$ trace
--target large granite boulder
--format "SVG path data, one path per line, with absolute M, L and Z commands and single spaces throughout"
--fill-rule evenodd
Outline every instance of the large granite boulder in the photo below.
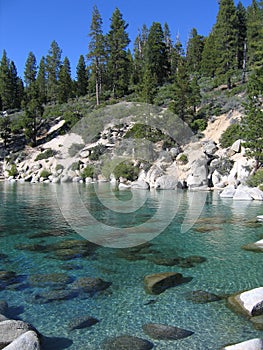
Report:
M 131 189 L 138 189 L 147 190 L 149 189 L 149 185 L 146 181 L 142 180 L 138 180 L 136 181 L 131 183 Z
M 230 185 L 226 186 L 220 194 L 220 197 L 223 198 L 233 198 L 235 194 L 236 190 L 236 189 L 234 185 Z
M 228 345 L 222 348 L 221 350 L 263 350 L 263 339 L 255 338 L 257 339 L 253 339 L 249 340 L 239 343 L 232 345 Z
M 33 331 L 26 331 L 28 332 L 22 334 L 19 336 L 7 346 L 3 349 L 8 350 L 40 350 L 40 343 L 37 334 Z
M 123 336 L 118 336 L 114 338 L 112 338 L 104 342 L 102 349 L 109 350 L 151 350 L 154 346 L 154 344 L 153 344 L 147 340 L 133 336 L 127 335 L 121 335 Z
M 173 287 L 174 287 L 183 283 L 183 275 L 179 273 L 173 272 L 160 272 L 162 273 L 151 274 L 153 275 L 148 275 L 144 277 L 144 288 L 147 294 L 159 294 L 163 292 L 167 289 Z
M 23 334 L 27 332 L 32 330 L 35 331 L 35 329 L 29 324 L 25 322 L 16 320 L 6 320 L 1 322 L 0 323 L 0 349 L 1 349 L 6 346 L 13 342 L 14 340 Z
M 234 200 L 244 200 L 249 201 L 253 200 L 253 199 L 249 192 L 249 188 L 248 187 L 243 185 L 239 185 L 237 188 L 233 197 Z
M 190 336 L 195 333 L 194 332 L 173 326 L 163 324 L 149 323 L 142 326 L 145 333 L 149 336 L 154 339 L 163 340 L 176 340 L 185 338 Z
M 229 304 L 237 311 L 247 316 L 258 316 L 263 314 L 263 287 L 259 287 L 254 289 L 235 294 L 235 295 L 230 296 L 228 299 Z
M 156 179 L 155 187 L 156 189 L 165 190 L 171 190 L 176 188 L 178 183 L 178 179 L 176 177 L 168 175 L 164 175 Z

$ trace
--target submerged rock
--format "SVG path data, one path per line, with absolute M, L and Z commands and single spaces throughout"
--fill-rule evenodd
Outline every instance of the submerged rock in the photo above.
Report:
M 6 314 L 8 310 L 8 303 L 6 301 L 2 300 L 0 300 L 0 314 L 2 315 L 6 315 Z
M 163 292 L 167 289 L 181 284 L 184 282 L 182 274 L 173 272 L 163 272 L 145 276 L 144 279 L 144 288 L 147 294 L 159 294 Z
M 151 323 L 143 325 L 143 329 L 145 333 L 151 337 L 151 338 L 161 340 L 176 340 L 185 338 L 190 336 L 195 333 L 194 332 L 173 326 L 162 324 Z
M 77 329 L 87 328 L 92 326 L 99 322 L 99 320 L 91 316 L 82 316 L 74 318 L 70 321 L 68 326 L 70 331 Z
M 29 331 L 25 333 L 24 333 L 17 338 L 13 341 L 7 346 L 3 349 L 10 350 L 40 350 L 40 343 L 37 334 L 33 331 Z
M 28 281 L 28 282 L 31 286 L 38 287 L 57 286 L 57 287 L 62 286 L 63 286 L 72 282 L 72 278 L 66 274 L 62 273 L 51 273 L 49 274 L 37 274 L 29 276 Z
M 243 342 L 232 345 L 228 345 L 222 348 L 221 350 L 263 350 L 263 339 L 252 339 Z
M 61 289 L 55 290 L 57 289 L 53 290 L 45 290 L 40 292 L 34 293 L 31 295 L 28 301 L 35 304 L 43 304 L 57 301 L 68 300 L 77 297 L 78 295 L 77 291 L 74 291 L 66 289 Z
M 186 299 L 192 301 L 193 303 L 197 303 L 202 304 L 212 302 L 219 301 L 223 298 L 219 296 L 212 293 L 207 292 L 207 291 L 198 290 L 196 291 L 195 291 L 188 293 L 185 295 Z
M 153 344 L 147 340 L 133 336 L 127 335 L 121 335 L 123 336 L 118 336 L 114 338 L 112 338 L 104 342 L 103 345 L 102 349 L 109 350 L 151 350 L 154 346 L 154 344 Z
M 107 282 L 101 279 L 102 278 L 84 277 L 80 277 L 75 281 L 71 284 L 71 288 L 80 292 L 82 292 L 90 294 L 91 296 L 100 291 L 102 291 L 108 288 L 111 284 L 111 282 Z
M 250 320 L 253 324 L 254 328 L 258 330 L 263 330 L 263 314 L 259 316 L 257 316 L 251 317 Z

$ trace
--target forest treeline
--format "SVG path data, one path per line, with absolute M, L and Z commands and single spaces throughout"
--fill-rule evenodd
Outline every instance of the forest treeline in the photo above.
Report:
M 263 1 L 252 0 L 251 5 L 245 8 L 240 1 L 236 7 L 233 0 L 221 0 L 215 24 L 207 37 L 202 36 L 195 28 L 192 29 L 185 50 L 178 36 L 174 43 L 167 22 L 163 26 L 158 22 L 153 22 L 149 29 L 143 25 L 133 44 L 133 50 L 130 49 L 130 39 L 127 31 L 128 25 L 117 7 L 111 17 L 109 31 L 104 35 L 102 28 L 103 20 L 97 7 L 93 8 L 89 35 L 90 39 L 86 57 L 80 55 L 76 70 L 76 78 L 72 79 L 70 62 L 67 56 L 62 61 L 62 51 L 57 42 L 53 41 L 46 57 L 42 57 L 39 64 L 33 52 L 29 53 L 25 65 L 23 79 L 17 75 L 15 63 L 7 57 L 4 50 L 0 64 L 0 110 L 5 111 L 17 109 L 24 110 L 22 126 L 34 135 L 31 139 L 35 145 L 37 132 L 36 128 L 36 117 L 41 118 L 47 104 L 62 104 L 76 97 L 87 96 L 98 105 L 109 100 L 116 100 L 130 96 L 139 101 L 150 103 L 163 104 L 167 101 L 168 107 L 183 120 L 190 122 L 194 119 L 201 100 L 200 82 L 204 79 L 210 79 L 214 86 L 225 85 L 228 90 L 239 84 L 247 83 L 250 77 L 256 77 L 256 87 L 262 86 L 263 46 Z M 161 93 L 162 99 L 158 99 Z

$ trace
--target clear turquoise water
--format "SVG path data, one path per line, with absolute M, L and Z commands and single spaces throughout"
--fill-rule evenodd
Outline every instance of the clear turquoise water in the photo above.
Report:
M 48 252 L 31 251 L 18 249 L 19 244 L 30 244 L 37 243 L 45 245 L 70 239 L 84 239 L 72 230 L 62 214 L 57 185 L 41 185 L 0 183 L 0 252 L 8 255 L 7 259 L 0 259 L 0 270 L 12 270 L 21 276 L 19 285 L 0 290 L 0 300 L 5 299 L 11 308 L 11 316 L 22 319 L 33 324 L 39 331 L 48 338 L 45 342 L 45 349 L 95 350 L 102 349 L 102 342 L 109 337 L 125 334 L 135 335 L 152 341 L 158 350 L 211 350 L 220 349 L 224 344 L 239 342 L 252 338 L 262 336 L 262 332 L 255 330 L 249 321 L 228 309 L 225 300 L 204 304 L 195 304 L 186 299 L 186 293 L 197 290 L 203 290 L 222 295 L 253 288 L 263 286 L 262 263 L 262 255 L 242 250 L 242 245 L 261 239 L 263 234 L 262 225 L 254 225 L 255 217 L 263 214 L 263 204 L 258 202 L 238 202 L 220 199 L 217 193 L 208 193 L 203 204 L 204 195 L 192 195 L 186 192 L 173 192 L 158 215 L 147 227 L 149 232 L 165 222 L 167 227 L 163 232 L 152 240 L 150 250 L 139 260 L 132 261 L 124 259 L 115 248 L 99 247 L 91 257 L 73 259 L 65 261 L 57 259 Z M 108 289 L 93 296 L 81 297 L 41 304 L 32 302 L 32 295 L 40 290 L 27 285 L 27 280 L 32 274 L 62 272 L 75 279 L 81 276 L 99 277 L 113 283 Z M 147 200 L 141 209 L 132 208 L 129 202 L 131 194 L 127 192 L 114 192 L 120 204 L 119 213 L 111 213 L 97 201 L 92 186 L 70 184 L 63 187 L 64 193 L 70 194 L 72 186 L 76 186 L 79 196 L 86 207 L 101 222 L 108 223 L 112 226 L 125 227 L 147 222 L 158 210 L 158 194 L 151 192 L 147 193 Z M 175 271 L 193 279 L 189 282 L 170 289 L 157 296 L 146 295 L 143 286 L 143 279 L 145 275 L 164 271 Z M 193 336 L 177 341 L 162 341 L 152 340 L 142 331 L 142 325 L 148 322 L 163 323 L 187 329 L 194 332 Z M 207 258 L 205 262 L 190 268 L 157 265 L 152 261 L 154 257 L 173 257 L 178 255 L 183 257 L 198 255 Z M 101 321 L 90 328 L 69 331 L 68 324 L 73 317 L 90 314 Z M 54 237 L 30 238 L 33 234 L 49 231 L 56 233 L 59 229 L 66 235 Z M 109 185 L 101 185 L 100 195 L 107 199 L 110 192 Z M 172 206 L 177 207 L 176 214 L 169 224 L 168 217 Z M 72 264 L 77 267 L 72 270 L 64 270 L 64 264 Z M 78 206 L 76 202 L 74 217 L 78 218 Z M 82 232 L 85 232 L 85 220 L 80 224 Z M 193 220 L 199 211 L 201 215 L 197 220 Z M 191 228 L 185 232 L 188 223 Z M 154 303 L 146 304 L 154 298 Z M 131 214 L 127 214 L 128 208 Z

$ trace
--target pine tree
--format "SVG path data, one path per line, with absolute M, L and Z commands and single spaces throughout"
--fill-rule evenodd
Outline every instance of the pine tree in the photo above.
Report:
M 26 88 L 29 88 L 31 84 L 35 82 L 37 74 L 37 63 L 35 55 L 34 56 L 33 52 L 30 52 L 26 61 L 24 73 L 24 79 Z
M 150 70 L 152 75 L 156 75 L 158 85 L 162 85 L 167 79 L 170 69 L 168 58 L 168 53 L 165 41 L 163 30 L 161 24 L 157 22 L 153 22 L 150 28 L 148 38 L 147 44 L 146 65 Z
M 255 167 L 256 171 L 263 163 L 263 115 L 262 104 L 261 100 L 263 92 L 263 87 L 262 83 L 263 79 L 263 67 L 261 67 L 261 70 L 255 70 L 249 78 L 248 91 L 248 101 L 245 109 L 246 113 L 241 122 L 242 132 L 243 133 L 242 137 L 245 141 L 244 145 L 247 149 L 246 153 L 248 157 L 254 158 L 256 162 Z
M 44 109 L 41 101 L 39 92 L 38 88 L 35 83 L 35 88 L 31 90 L 32 92 L 29 100 L 25 101 L 25 104 L 24 108 L 25 112 L 22 118 L 22 123 L 24 130 L 25 135 L 27 139 L 31 142 L 32 146 L 37 146 L 37 138 L 40 134 L 41 131 L 44 124 L 43 113 L 44 113 Z
M 215 46 L 216 56 L 216 74 L 226 81 L 229 90 L 232 86 L 232 77 L 237 68 L 237 56 L 238 46 L 237 39 L 238 35 L 237 24 L 238 24 L 236 10 L 233 0 L 220 0 L 220 6 L 219 11 L 217 16 L 217 20 L 214 29 Z
M 40 101 L 44 104 L 47 102 L 47 79 L 46 66 L 45 57 L 42 57 L 40 61 L 38 73 L 36 78 L 36 82 L 38 89 L 39 93 L 39 97 Z
M 247 33 L 248 55 L 248 60 L 249 70 L 253 70 L 258 69 L 263 65 L 263 6 L 262 2 L 257 2 L 256 0 L 252 0 L 252 4 L 248 7 L 247 12 Z
M 143 102 L 152 104 L 154 102 L 154 98 L 157 92 L 157 88 L 158 84 L 156 75 L 152 73 L 149 67 L 145 67 L 147 68 L 145 69 L 139 93 L 141 97 Z
M 196 28 L 193 28 L 191 31 L 189 41 L 188 39 L 186 54 L 187 66 L 190 73 L 200 72 L 201 67 L 202 55 L 204 47 L 204 40 L 203 36 L 199 35 Z
M 237 21 L 238 25 L 237 26 L 238 32 L 237 45 L 238 49 L 237 54 L 237 61 L 238 69 L 242 69 L 245 70 L 246 62 L 246 55 L 247 47 L 246 49 L 247 43 L 246 44 L 247 30 L 247 15 L 245 7 L 243 6 L 241 2 L 239 2 L 237 6 L 236 12 L 237 14 Z
M 107 37 L 108 41 L 108 48 L 109 52 L 108 63 L 108 70 L 109 80 L 111 85 L 111 89 L 114 97 L 122 97 L 128 92 L 128 88 L 130 79 L 129 74 L 129 63 L 128 55 L 126 49 L 130 41 L 128 34 L 126 30 L 128 26 L 123 18 L 122 14 L 117 7 L 111 18 L 110 30 Z
M 177 34 L 176 41 L 172 50 L 171 61 L 171 76 L 174 78 L 177 73 L 178 69 L 180 65 L 184 55 L 184 51 L 182 43 L 179 36 Z
M 11 120 L 9 116 L 8 115 L 4 115 L 0 117 L 0 136 L 3 140 L 4 144 L 4 148 L 6 151 L 9 142 L 11 139 Z
M 148 38 L 148 30 L 146 26 L 147 25 L 143 25 L 142 30 L 139 30 L 139 32 L 135 40 L 134 45 L 134 58 L 133 63 L 132 80 L 133 84 L 137 85 L 141 83 L 142 81 L 145 63 L 146 55 L 146 49 Z
M 102 29 L 102 23 L 103 25 L 102 19 L 97 7 L 94 5 L 92 17 L 92 22 L 90 27 L 90 31 L 89 35 L 91 39 L 89 45 L 89 53 L 87 56 L 91 61 L 91 81 L 94 80 L 95 82 L 96 98 L 96 102 L 98 106 L 100 103 L 100 97 L 102 93 L 103 79 L 104 66 L 105 66 L 106 53 L 105 40 Z
M 58 96 L 58 77 L 60 69 L 61 63 L 61 56 L 62 52 L 58 45 L 56 41 L 52 41 L 50 49 L 46 58 L 46 62 L 47 82 L 47 94 L 48 100 L 53 102 L 57 100 Z
M 203 75 L 207 77 L 213 78 L 215 77 L 215 73 L 217 66 L 216 59 L 217 61 L 217 54 L 215 48 L 215 38 L 214 29 L 212 29 L 212 30 L 207 38 L 205 38 L 204 43 L 204 48 L 202 54 L 201 67 L 201 71 Z
M 65 56 L 62 66 L 61 64 L 60 70 L 58 76 L 58 101 L 59 103 L 63 103 L 67 102 L 69 98 L 73 96 L 73 86 L 71 76 L 71 71 L 69 59 Z
M 79 98 L 79 96 L 84 96 L 87 94 L 88 90 L 88 70 L 86 66 L 85 60 L 83 55 L 80 55 L 80 56 L 77 67 L 76 68 L 77 77 L 76 84 L 76 94 Z

